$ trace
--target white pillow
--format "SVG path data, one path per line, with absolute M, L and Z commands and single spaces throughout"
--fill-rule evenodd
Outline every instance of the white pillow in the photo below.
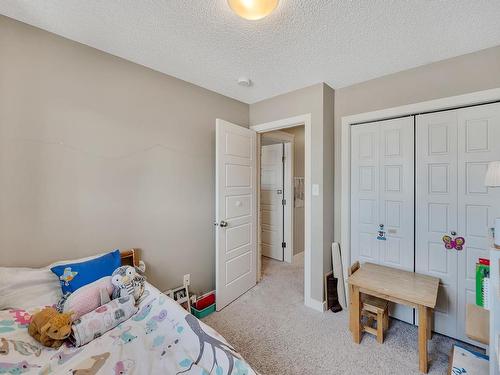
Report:
M 49 268 L 28 268 L 6 267 L 0 267 L 0 310 L 11 308 L 17 308 L 27 310 L 37 307 L 46 306 L 57 304 L 62 295 L 59 281 L 56 275 L 51 272 Z
M 65 260 L 58 261 L 51 264 L 46 267 L 46 268 L 50 270 L 52 268 L 59 265 L 66 264 L 80 263 L 88 261 L 102 256 L 109 253 L 110 252 L 104 252 L 106 253 L 102 253 L 82 258 Z

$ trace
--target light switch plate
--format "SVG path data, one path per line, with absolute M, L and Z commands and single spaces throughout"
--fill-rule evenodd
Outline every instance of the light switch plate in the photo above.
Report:
M 315 196 L 319 196 L 319 184 L 313 184 L 312 187 L 312 195 Z

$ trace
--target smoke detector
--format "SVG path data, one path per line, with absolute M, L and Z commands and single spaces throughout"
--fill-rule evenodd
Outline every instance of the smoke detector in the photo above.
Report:
M 238 84 L 239 85 L 245 87 L 250 87 L 252 85 L 252 81 L 248 78 L 244 77 L 241 77 L 237 80 Z

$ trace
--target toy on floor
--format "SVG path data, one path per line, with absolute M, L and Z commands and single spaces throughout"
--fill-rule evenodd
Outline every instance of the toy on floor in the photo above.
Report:
M 114 289 L 112 294 L 112 298 L 115 299 L 119 297 L 133 296 L 136 302 L 139 300 L 144 291 L 145 285 L 145 277 L 137 273 L 134 267 L 128 266 L 121 266 L 114 271 L 111 278 Z
M 33 315 L 30 323 L 28 329 L 29 334 L 36 340 L 46 347 L 59 348 L 63 343 L 66 338 L 70 336 L 72 326 L 71 313 L 60 313 L 55 309 L 51 307 L 48 307 Z

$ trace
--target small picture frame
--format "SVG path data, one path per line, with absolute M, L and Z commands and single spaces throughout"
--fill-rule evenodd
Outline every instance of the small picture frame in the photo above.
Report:
M 178 301 L 185 298 L 187 295 L 186 289 L 182 288 L 174 292 L 174 300 Z
M 174 300 L 190 313 L 191 311 L 191 306 L 189 292 L 187 284 L 167 291 L 166 290 L 165 294 Z

